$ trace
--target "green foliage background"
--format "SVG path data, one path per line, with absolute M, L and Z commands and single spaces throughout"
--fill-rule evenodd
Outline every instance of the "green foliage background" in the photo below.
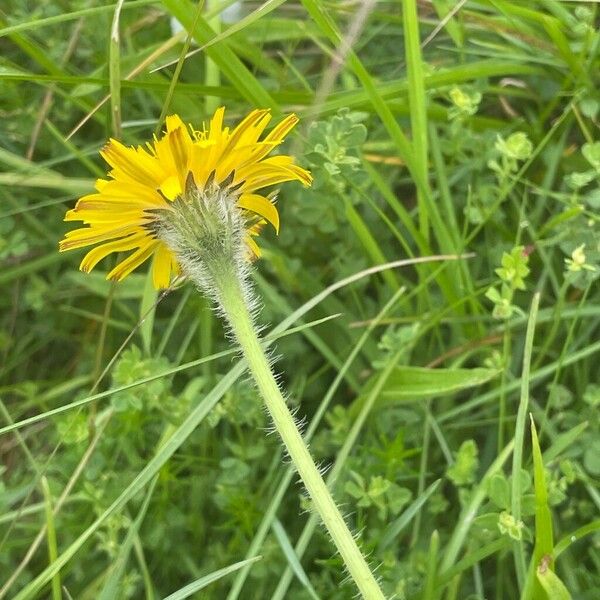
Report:
M 182 597 L 242 599 L 347 599 L 355 596 L 330 542 L 315 522 L 252 385 L 245 377 L 208 303 L 185 284 L 157 298 L 144 271 L 117 285 L 104 281 L 110 260 L 90 275 L 80 274 L 76 253 L 57 254 L 64 213 L 105 171 L 97 152 L 110 135 L 135 145 L 151 137 L 161 113 L 176 112 L 199 128 L 222 103 L 231 122 L 255 107 L 270 107 L 276 116 L 296 111 L 302 122 L 287 148 L 315 176 L 311 190 L 288 184 L 279 193 L 282 233 L 263 235 L 264 258 L 255 266 L 254 283 L 264 303 L 259 321 L 293 328 L 275 342 L 276 366 L 321 464 L 336 476 L 331 486 L 390 598 L 597 598 L 600 591 L 600 466 L 599 296 L 600 119 L 598 3 L 498 0 L 376 2 L 244 2 L 236 15 L 221 12 L 230 2 L 197 7 L 186 0 L 132 0 L 119 5 L 77 1 L 17 2 L 0 10 L 0 578 L 0 598 L 107 599 Z M 462 254 L 464 258 L 383 270 L 318 297 L 328 286 L 375 265 L 432 254 Z M 541 453 L 532 442 L 528 413 L 533 414 Z M 171 29 L 175 17 L 194 35 Z M 310 311 L 293 312 L 318 296 Z M 202 592 L 183 588 L 198 579 Z

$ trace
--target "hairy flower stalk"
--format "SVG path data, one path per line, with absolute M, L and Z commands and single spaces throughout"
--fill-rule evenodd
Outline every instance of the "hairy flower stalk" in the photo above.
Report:
M 255 300 L 247 280 L 248 271 L 247 262 L 244 258 L 247 252 L 244 242 L 244 219 L 237 205 L 235 190 L 213 185 L 210 189 L 196 190 L 190 178 L 185 195 L 177 201 L 180 205 L 178 209 L 161 217 L 158 235 L 175 253 L 185 274 L 201 289 L 210 294 L 241 348 L 249 369 L 263 398 L 276 429 L 315 506 L 364 598 L 381 599 L 383 595 L 317 468 L 300 433 L 276 381 L 257 334 L 252 315 Z
M 218 109 L 204 131 L 193 131 L 176 116 L 167 118 L 167 130 L 163 136 L 144 147 L 131 148 L 112 139 L 101 154 L 112 166 L 109 180 L 98 180 L 95 193 L 80 199 L 74 209 L 68 212 L 65 221 L 82 221 L 89 226 L 69 232 L 59 246 L 61 251 L 96 245 L 83 259 L 80 268 L 88 272 L 110 253 L 133 251 L 107 274 L 107 278 L 121 280 L 149 258 L 153 257 L 152 274 L 155 288 L 167 288 L 173 275 L 183 274 L 212 299 L 237 341 L 270 415 L 289 455 L 355 583 L 366 600 L 383 600 L 384 596 L 357 544 L 339 511 L 311 456 L 277 383 L 261 344 L 252 316 L 256 303 L 248 279 L 250 262 L 260 254 L 254 238 L 267 222 L 279 229 L 279 217 L 271 196 L 257 194 L 258 190 L 287 181 L 297 180 L 309 186 L 311 175 L 286 155 L 268 156 L 298 121 L 294 115 L 287 116 L 261 140 L 271 116 L 267 110 L 254 110 L 232 130 L 223 126 L 223 109 Z

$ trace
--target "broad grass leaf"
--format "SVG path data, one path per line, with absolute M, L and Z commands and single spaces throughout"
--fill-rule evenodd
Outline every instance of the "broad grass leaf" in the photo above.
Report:
M 436 369 L 410 366 L 400 366 L 395 369 L 390 376 L 383 391 L 383 397 L 387 403 L 399 400 L 425 399 L 452 394 L 462 390 L 481 385 L 496 377 L 499 373 L 497 369 L 481 368 Z

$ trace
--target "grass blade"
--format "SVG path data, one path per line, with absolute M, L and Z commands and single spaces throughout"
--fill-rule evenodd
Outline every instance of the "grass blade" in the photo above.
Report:
M 534 479 L 535 505 L 535 540 L 533 554 L 523 594 L 523 598 L 529 598 L 531 593 L 533 598 L 543 598 L 543 589 L 539 579 L 533 577 L 535 570 L 543 563 L 545 569 L 553 570 L 554 566 L 553 549 L 554 551 L 552 518 L 548 502 L 548 493 L 545 479 L 544 462 L 533 418 L 530 414 Z
M 545 477 L 544 464 L 533 417 L 531 417 L 531 431 L 534 474 L 534 484 L 536 505 L 535 520 L 535 533 L 534 561 L 537 566 L 544 555 L 551 555 L 554 547 L 552 518 L 548 502 L 548 492 Z M 549 563 L 549 567 L 553 568 L 553 561 Z
M 425 583 L 423 591 L 422 600 L 435 600 L 435 582 L 437 565 L 439 548 L 439 534 L 437 530 L 434 530 L 431 536 L 429 550 L 427 560 L 427 569 L 425 579 Z
M 354 52 L 351 49 L 348 53 L 348 62 L 363 86 L 364 92 L 378 114 L 397 148 L 399 154 L 413 177 L 418 188 L 426 191 L 427 187 L 413 157 L 412 145 L 398 124 L 388 105 L 382 98 L 374 81 L 368 71 Z M 302 0 L 302 3 L 319 28 L 336 47 L 341 43 L 342 37 L 334 23 L 320 3 L 315 0 Z
M 525 425 L 529 402 L 530 370 L 535 328 L 540 298 L 540 292 L 535 292 L 530 311 L 526 333 L 521 382 L 521 391 L 515 428 L 512 469 L 511 512 L 516 522 L 521 521 L 522 512 L 521 507 L 522 498 L 521 481 L 521 475 Z M 513 549 L 515 557 L 515 564 L 520 590 L 525 585 L 526 573 L 526 565 L 524 549 L 522 540 L 514 540 Z
M 57 560 L 58 554 L 56 533 L 52 500 L 47 478 L 44 475 L 41 479 L 41 484 L 44 498 L 48 548 L 50 566 Z M 56 573 L 52 579 L 52 600 L 62 600 L 60 573 Z
M 245 99 L 256 107 L 271 108 L 277 113 L 281 112 L 278 104 L 264 87 L 248 69 L 231 48 L 226 40 L 206 48 L 206 53 L 227 77 Z M 216 37 L 215 33 L 202 16 L 198 16 L 196 26 L 191 30 L 196 17 L 196 8 L 187 0 L 163 0 L 163 4 L 171 14 L 179 20 L 191 33 L 194 39 L 201 45 L 208 43 Z
M 129 528 L 127 534 L 111 567 L 110 573 L 104 585 L 96 600 L 113 600 L 118 597 L 122 579 L 125 573 L 130 554 L 141 525 L 144 519 L 158 479 L 156 476 L 149 487 L 141 507 L 136 518 Z
M 473 519 L 487 495 L 487 487 L 489 479 L 496 473 L 500 471 L 513 450 L 513 442 L 511 441 L 498 455 L 485 474 L 481 481 L 473 490 L 469 501 L 462 510 L 458 522 L 446 547 L 442 561 L 440 565 L 440 570 L 444 571 L 448 570 L 454 565 L 467 534 L 470 528 L 473 523 Z
M 429 204 L 428 200 L 430 196 L 428 178 L 428 135 L 427 112 L 427 99 L 425 92 L 423 64 L 419 31 L 419 23 L 416 0 L 403 0 L 402 5 L 405 45 L 405 57 L 407 69 L 407 76 L 413 151 L 414 159 L 414 168 L 418 170 L 420 180 L 427 189 L 423 189 L 419 186 L 417 195 L 420 233 L 427 242 L 429 238 Z
M 271 527 L 281 547 L 290 567 L 299 581 L 313 600 L 320 600 L 314 589 L 299 560 L 281 523 L 277 518 L 272 523 Z
M 112 23 L 109 50 L 109 72 L 112 127 L 114 137 L 118 139 L 122 139 L 121 114 L 121 88 L 120 83 L 121 79 L 120 70 L 120 35 L 119 31 L 120 15 L 124 0 L 119 0 L 116 5 Z
M 442 480 L 440 479 L 435 481 L 420 495 L 405 509 L 399 517 L 388 526 L 384 535 L 383 535 L 379 544 L 379 551 L 383 550 L 389 546 L 400 533 L 410 522 L 432 494 L 437 490 Z
M 555 573 L 544 565 L 541 565 L 536 571 L 537 579 L 546 594 L 547 600 L 571 600 L 571 596 L 565 585 Z
M 153 284 L 153 280 L 152 269 L 146 274 L 143 294 L 140 302 L 139 315 L 141 322 L 139 329 L 140 335 L 142 339 L 142 345 L 145 352 L 149 355 L 151 354 L 152 339 L 157 302 L 159 295 Z
M 261 559 L 258 555 L 257 557 L 238 562 L 203 577 L 193 582 L 164 598 L 164 600 L 183 600 L 212 583 L 231 573 L 232 573 Z

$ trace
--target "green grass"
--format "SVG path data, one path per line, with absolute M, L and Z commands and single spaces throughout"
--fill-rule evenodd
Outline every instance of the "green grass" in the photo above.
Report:
M 229 123 L 256 107 L 269 107 L 276 117 L 296 111 L 302 122 L 286 147 L 316 178 L 311 190 L 288 184 L 279 191 L 280 236 L 266 232 L 253 278 L 264 305 L 259 316 L 284 386 L 331 489 L 389 597 L 426 600 L 462 598 L 595 599 L 600 591 L 600 492 L 599 287 L 600 104 L 598 2 L 470 0 L 460 4 L 444 0 L 352 4 L 320 1 L 245 3 L 237 21 L 219 19 L 220 10 L 231 3 L 139 0 L 105 4 L 57 1 L 21 3 L 0 18 L 0 599 L 192 598 L 334 600 L 354 598 L 355 590 L 298 484 L 239 358 L 206 300 L 186 284 L 157 296 L 144 269 L 116 286 L 105 281 L 111 258 L 87 276 L 77 271 L 80 253 L 57 254 L 65 211 L 106 172 L 98 151 L 112 135 L 129 144 L 143 144 L 172 112 L 201 129 L 215 107 L 226 105 Z M 440 254 L 462 254 L 461 260 L 411 260 Z M 189 31 L 172 35 L 169 18 L 176 17 Z M 362 7 L 369 18 L 354 22 Z

